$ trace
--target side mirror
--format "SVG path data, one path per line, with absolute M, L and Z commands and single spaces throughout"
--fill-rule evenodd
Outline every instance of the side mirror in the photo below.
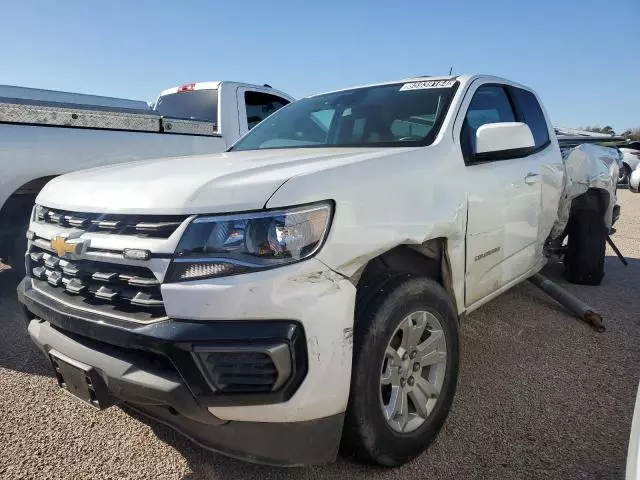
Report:
M 476 132 L 476 152 L 472 161 L 480 161 L 501 160 L 526 156 L 533 151 L 535 144 L 532 132 L 526 123 L 516 122 L 506 122 L 502 123 L 491 123 L 480 126 Z

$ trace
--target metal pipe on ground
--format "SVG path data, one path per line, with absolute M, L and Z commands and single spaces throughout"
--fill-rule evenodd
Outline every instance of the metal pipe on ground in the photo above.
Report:
M 529 281 L 546 293 L 555 300 L 564 306 L 582 320 L 594 328 L 597 332 L 605 332 L 605 327 L 601 315 L 596 312 L 589 306 L 551 280 L 538 273 L 529 278 Z
M 623 264 L 624 266 L 628 266 L 628 262 L 614 243 L 610 236 L 608 235 L 606 239 L 607 242 L 614 251 Z

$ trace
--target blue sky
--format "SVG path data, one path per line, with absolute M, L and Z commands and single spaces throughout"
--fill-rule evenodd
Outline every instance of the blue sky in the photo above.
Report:
M 297 97 L 332 89 L 423 74 L 446 74 L 452 66 L 454 73 L 488 73 L 508 77 L 538 90 L 556 126 L 612 125 L 617 131 L 640 125 L 640 0 L 544 0 L 524 1 L 460 0 L 456 2 L 355 0 L 295 1 L 146 1 L 23 0 L 3 2 L 0 35 L 0 83 L 150 100 L 162 89 L 189 82 L 224 79 L 270 84 Z

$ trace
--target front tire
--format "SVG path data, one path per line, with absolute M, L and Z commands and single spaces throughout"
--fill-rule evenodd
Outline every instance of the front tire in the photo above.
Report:
M 441 286 L 432 280 L 404 275 L 395 278 L 382 287 L 379 295 L 370 301 L 356 320 L 351 388 L 342 442 L 343 451 L 361 461 L 391 467 L 401 465 L 421 454 L 436 437 L 450 410 L 457 384 L 459 361 L 459 343 L 456 311 L 450 298 Z

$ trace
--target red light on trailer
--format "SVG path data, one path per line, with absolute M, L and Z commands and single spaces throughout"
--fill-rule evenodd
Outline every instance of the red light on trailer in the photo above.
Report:
M 190 83 L 192 84 L 187 84 L 183 85 L 178 88 L 178 93 L 192 91 L 195 89 L 195 83 Z

